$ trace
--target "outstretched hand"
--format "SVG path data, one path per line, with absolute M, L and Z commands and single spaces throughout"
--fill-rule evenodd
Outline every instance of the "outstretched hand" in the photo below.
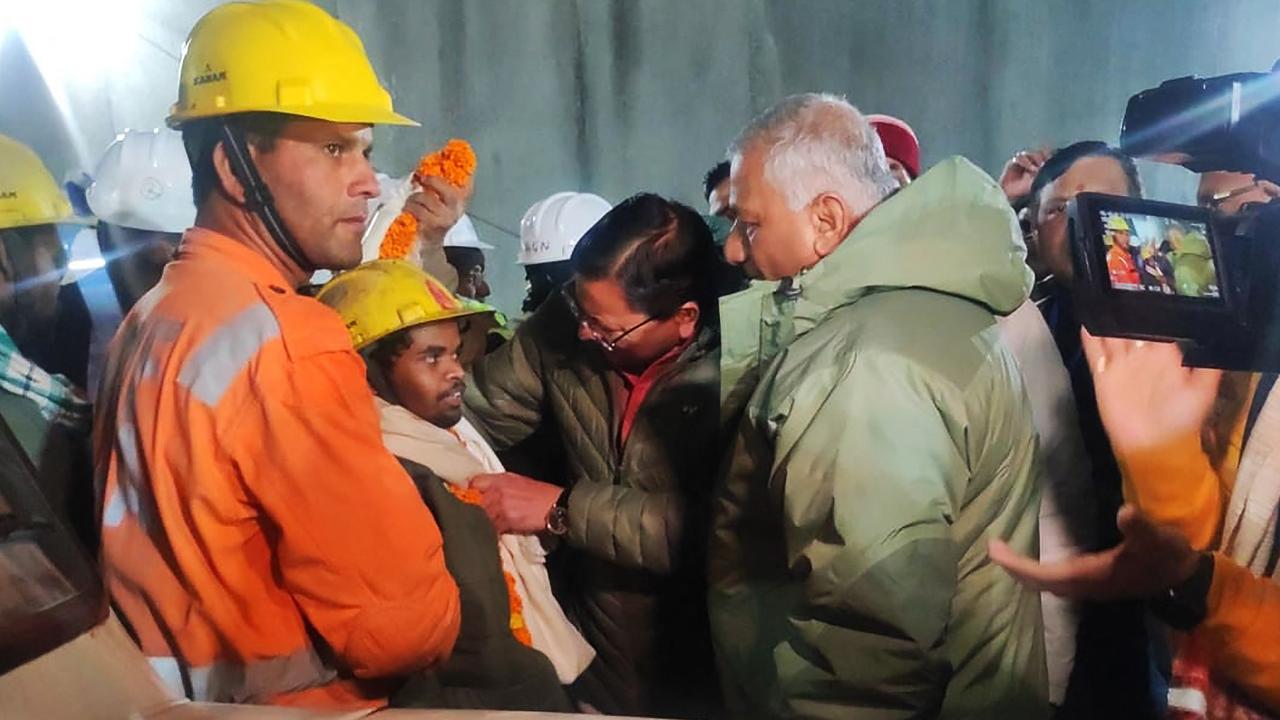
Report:
M 1083 554 L 1054 563 L 1042 563 L 1017 553 L 1002 541 L 992 540 L 989 544 L 989 557 L 1027 587 L 1068 598 L 1098 600 L 1148 598 L 1184 582 L 1195 572 L 1199 555 L 1176 530 L 1155 524 L 1129 504 L 1118 512 L 1117 524 L 1123 536 L 1120 545 L 1106 551 Z

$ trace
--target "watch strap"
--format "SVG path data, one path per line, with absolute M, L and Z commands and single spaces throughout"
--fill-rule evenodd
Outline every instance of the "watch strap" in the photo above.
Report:
M 1212 584 L 1214 567 L 1214 556 L 1210 553 L 1201 553 L 1196 568 L 1188 579 L 1168 589 L 1150 601 L 1150 606 L 1153 613 L 1172 628 L 1182 631 L 1190 631 L 1202 622 L 1206 616 L 1209 590 Z

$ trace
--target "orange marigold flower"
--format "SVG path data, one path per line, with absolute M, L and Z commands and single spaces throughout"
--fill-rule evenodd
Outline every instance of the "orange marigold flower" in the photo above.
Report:
M 421 159 L 416 171 L 418 177 L 439 177 L 454 186 L 460 188 L 466 186 L 473 176 L 477 165 L 477 157 L 472 147 L 466 140 L 450 139 L 440 150 L 427 154 Z
M 379 259 L 405 259 L 408 255 L 416 238 L 417 228 L 417 220 L 411 213 L 401 213 L 393 221 L 386 233 L 382 242 L 379 247 Z
M 451 494 L 464 503 L 475 505 L 480 505 L 482 501 L 482 497 L 480 492 L 472 488 L 459 486 L 452 483 L 446 483 L 446 487 Z
M 525 622 L 523 614 L 523 602 L 518 592 L 514 575 L 504 570 L 503 575 L 508 595 L 509 611 L 509 627 L 517 641 L 526 646 L 532 647 L 532 636 Z M 465 503 L 479 506 L 482 501 L 481 493 L 471 488 L 459 486 L 446 482 L 444 487 L 459 500 Z
M 521 643 L 527 646 L 532 646 L 532 638 L 523 616 L 523 603 L 517 591 L 515 577 L 510 573 L 504 571 L 504 578 L 506 582 L 509 599 L 510 620 L 509 625 L 516 639 Z
M 477 165 L 477 156 L 469 143 L 460 139 L 451 139 L 441 148 L 422 157 L 415 172 L 417 177 L 439 177 L 457 188 L 465 187 L 473 176 Z M 379 248 L 379 259 L 405 259 L 411 250 L 417 234 L 417 220 L 410 213 L 402 212 L 389 227 Z

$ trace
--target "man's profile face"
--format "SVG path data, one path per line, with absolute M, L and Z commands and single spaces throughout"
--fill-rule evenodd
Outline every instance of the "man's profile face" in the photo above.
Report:
M 668 318 L 653 317 L 631 304 L 622 285 L 612 278 L 588 279 L 577 277 L 565 290 L 572 295 L 572 306 L 578 322 L 577 334 L 580 341 L 599 343 L 606 359 L 612 367 L 637 375 L 697 331 L 697 311 L 682 310 Z M 606 347 L 602 340 L 612 343 L 614 348 Z
M 337 270 L 354 268 L 361 260 L 361 239 L 364 233 L 368 200 L 378 195 L 379 188 L 369 156 L 372 144 L 372 131 L 369 125 L 336 123 L 299 117 L 285 124 L 270 150 L 262 151 L 249 145 L 257 167 L 274 198 L 277 211 L 309 260 L 319 268 Z
M 772 280 L 795 276 L 805 269 L 814 265 L 820 258 L 815 249 L 816 231 L 807 205 L 797 210 L 790 209 L 783 193 L 773 187 L 765 176 L 765 149 L 754 145 L 733 159 L 730 180 L 730 218 L 735 222 L 724 248 L 726 261 L 740 266 L 753 278 Z

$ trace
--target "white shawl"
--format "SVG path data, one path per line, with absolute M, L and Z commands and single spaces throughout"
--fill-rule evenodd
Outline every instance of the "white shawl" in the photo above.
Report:
M 502 534 L 499 538 L 498 549 L 504 570 L 512 575 L 523 604 L 523 615 L 535 648 L 549 658 L 563 684 L 571 684 L 595 658 L 595 652 L 568 619 L 553 595 L 545 564 L 546 551 L 537 537 L 526 535 Z M 426 466 L 447 482 L 466 488 L 476 474 L 504 472 L 502 464 L 478 431 L 464 418 L 451 429 L 440 428 L 420 418 L 401 406 L 375 398 L 379 411 L 384 443 L 394 455 Z

